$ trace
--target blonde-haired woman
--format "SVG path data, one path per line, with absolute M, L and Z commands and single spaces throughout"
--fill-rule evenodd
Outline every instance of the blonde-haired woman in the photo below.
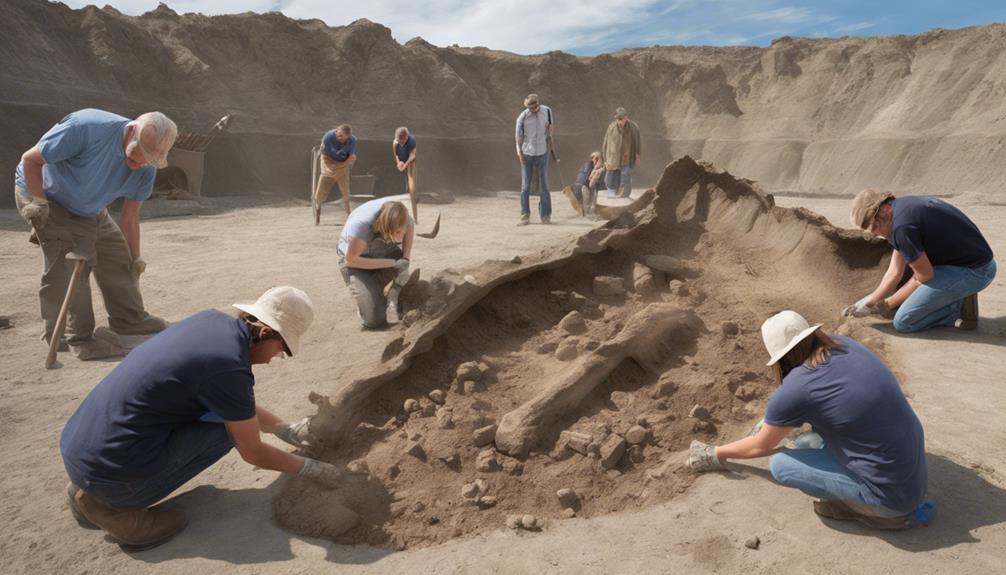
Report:
M 850 337 L 827 335 L 796 312 L 787 310 L 770 317 L 761 328 L 778 388 L 769 400 L 763 422 L 750 436 L 719 447 L 692 441 L 687 465 L 697 472 L 723 469 L 723 460 L 755 458 L 772 455 L 770 466 L 773 479 L 785 486 L 795 488 L 816 498 L 814 512 L 829 519 L 857 521 L 873 528 L 893 530 L 929 523 L 935 511 L 932 503 L 925 500 L 927 485 L 924 433 L 920 422 L 887 366 L 867 348 Z M 794 449 L 777 449 L 786 436 L 807 422 L 814 431 L 799 437 Z
M 337 248 L 340 270 L 344 280 L 357 302 L 359 318 L 365 328 L 374 329 L 389 323 L 398 323 L 398 296 L 409 277 L 410 257 L 414 234 L 414 225 L 404 204 L 383 197 L 364 203 L 352 212 L 345 223 Z M 388 282 L 393 282 L 386 299 L 383 292 Z

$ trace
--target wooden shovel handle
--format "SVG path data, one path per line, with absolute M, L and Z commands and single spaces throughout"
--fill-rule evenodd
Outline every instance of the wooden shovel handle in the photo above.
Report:
M 66 324 L 69 305 L 73 298 L 83 270 L 85 262 L 82 258 L 75 260 L 73 273 L 68 286 L 66 295 L 60 310 L 50 341 L 49 351 L 45 361 L 45 366 L 48 370 L 53 366 L 56 360 L 58 350 Z

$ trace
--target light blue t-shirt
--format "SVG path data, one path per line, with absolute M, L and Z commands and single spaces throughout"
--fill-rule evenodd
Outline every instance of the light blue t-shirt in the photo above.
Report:
M 345 256 L 348 251 L 349 242 L 351 238 L 358 238 L 369 244 L 374 236 L 373 226 L 383 205 L 391 198 L 378 198 L 367 202 L 352 211 L 345 223 L 337 248 L 340 255 Z
M 866 492 L 860 492 L 868 503 L 905 513 L 911 512 L 925 498 L 927 487 L 927 471 L 923 428 L 887 366 L 865 346 L 847 336 L 835 336 L 845 350 L 833 350 L 830 360 L 813 369 L 801 364 L 785 377 L 782 384 L 769 399 L 765 417 L 766 424 L 783 427 L 797 427 L 809 422 L 839 462 L 863 481 Z
M 517 118 L 515 136 L 517 144 L 521 147 L 522 153 L 527 156 L 540 156 L 548 153 L 548 147 L 547 138 L 549 126 L 553 125 L 553 111 L 547 106 L 542 105 L 537 113 L 527 109 L 523 110 Z
M 121 197 L 143 202 L 150 197 L 157 169 L 149 165 L 134 171 L 127 166 L 123 144 L 123 137 L 129 118 L 97 109 L 84 109 L 67 115 L 44 135 L 37 144 L 46 163 L 43 167 L 43 190 L 48 199 L 56 202 L 72 214 L 85 217 L 96 217 L 108 204 Z M 19 162 L 15 175 L 15 184 L 27 194 L 28 190 L 24 177 L 23 165 Z

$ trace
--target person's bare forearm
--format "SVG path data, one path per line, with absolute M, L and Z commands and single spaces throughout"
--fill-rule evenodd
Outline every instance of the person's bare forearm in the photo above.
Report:
M 134 217 L 123 217 L 120 222 L 120 227 L 130 252 L 132 258 L 135 260 L 140 257 L 140 232 L 139 219 Z
M 887 298 L 888 306 L 893 309 L 901 305 L 916 289 L 922 285 L 914 275 L 900 288 L 891 296 Z
M 43 187 L 43 166 L 45 162 L 37 146 L 35 146 L 23 154 L 21 159 L 23 167 L 23 171 L 27 188 L 27 192 L 32 196 L 41 200 L 46 200 Z
M 413 243 L 414 235 L 414 225 L 410 222 L 402 243 L 403 258 L 407 259 L 411 259 L 411 251 Z
M 761 445 L 756 436 L 741 439 L 720 447 L 716 447 L 716 456 L 720 459 L 749 459 L 761 457 L 769 455 L 774 451 L 774 447 L 767 448 Z
M 372 270 L 389 268 L 394 267 L 395 260 L 386 258 L 371 258 L 363 256 L 359 256 L 353 258 L 347 257 L 345 262 L 348 267 L 359 269 Z
M 254 452 L 243 458 L 248 463 L 264 469 L 289 473 L 299 473 L 304 464 L 304 458 L 289 453 L 265 443 L 260 443 Z

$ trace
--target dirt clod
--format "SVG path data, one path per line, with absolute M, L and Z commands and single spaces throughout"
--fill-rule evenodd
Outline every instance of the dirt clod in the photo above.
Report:
M 494 440 L 497 429 L 497 424 L 491 424 L 477 429 L 473 432 L 473 439 L 476 447 L 483 447 L 492 443 Z
M 616 434 L 611 434 L 600 447 L 600 458 L 602 466 L 606 469 L 611 469 L 616 466 L 626 451 L 626 439 Z

